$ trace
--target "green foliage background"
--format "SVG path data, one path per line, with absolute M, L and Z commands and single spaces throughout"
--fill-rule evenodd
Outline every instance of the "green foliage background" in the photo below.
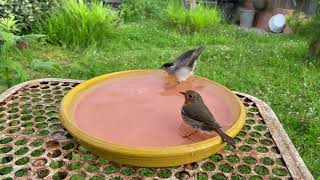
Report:
M 38 17 L 46 15 L 49 11 L 53 5 L 57 3 L 57 0 L 0 0 L 0 17 L 7 17 L 11 15 L 15 16 L 23 30 L 30 30 L 31 25 Z

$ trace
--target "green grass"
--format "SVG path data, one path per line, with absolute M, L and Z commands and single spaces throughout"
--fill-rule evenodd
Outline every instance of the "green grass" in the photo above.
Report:
M 159 67 L 165 62 L 172 60 L 186 50 L 203 44 L 207 48 L 198 62 L 195 74 L 211 79 L 233 90 L 247 93 L 262 99 L 270 105 L 277 115 L 294 144 L 315 177 L 319 177 L 320 162 L 314 160 L 320 149 L 320 117 L 319 113 L 320 107 L 319 98 L 320 80 L 320 67 L 316 60 L 308 56 L 308 40 L 292 35 L 259 34 L 251 32 L 245 32 L 234 26 L 226 25 L 221 25 L 207 32 L 196 32 L 192 35 L 184 35 L 177 33 L 174 28 L 169 28 L 157 21 L 147 21 L 138 23 L 128 23 L 119 28 L 118 36 L 112 37 L 106 45 L 105 50 L 98 50 L 94 47 L 85 49 L 72 49 L 44 44 L 34 44 L 31 48 L 12 54 L 11 58 L 23 64 L 28 74 L 30 79 L 51 77 L 81 79 L 88 79 L 103 74 L 118 71 L 134 69 L 155 69 Z M 39 71 L 32 69 L 30 63 L 35 59 L 56 63 L 60 67 L 52 71 Z M 255 128 L 260 131 L 260 125 Z M 6 88 L 0 87 L 3 92 Z
M 90 5 L 86 4 L 85 0 L 62 0 L 61 6 L 53 9 L 48 18 L 43 21 L 38 22 L 36 29 L 40 32 L 44 34 L 48 35 L 49 39 L 52 43 L 61 44 L 69 46 L 75 46 L 86 47 L 93 44 L 97 45 L 99 47 L 103 45 L 108 43 L 108 40 L 114 30 L 114 25 L 117 19 L 116 12 L 104 6 L 102 2 L 92 1 Z
M 220 11 L 216 8 L 210 8 L 205 6 L 201 4 L 198 4 L 194 7 L 190 8 L 190 10 L 186 10 L 183 6 L 180 1 L 174 0 L 169 0 L 168 4 L 166 8 L 167 17 L 166 21 L 169 23 L 176 25 L 181 31 L 188 32 L 200 31 L 201 30 L 212 28 L 218 25 L 221 21 L 221 16 Z

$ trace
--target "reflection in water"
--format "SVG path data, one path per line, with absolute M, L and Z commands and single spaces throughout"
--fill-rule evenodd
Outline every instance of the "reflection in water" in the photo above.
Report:
M 193 90 L 195 89 L 200 90 L 204 88 L 205 86 L 199 82 L 200 81 L 192 77 L 188 79 L 188 80 L 178 84 L 175 79 L 166 77 L 164 77 L 165 84 L 164 85 L 163 89 L 160 93 L 161 95 L 166 96 L 171 96 L 180 95 L 179 93 L 180 91 Z

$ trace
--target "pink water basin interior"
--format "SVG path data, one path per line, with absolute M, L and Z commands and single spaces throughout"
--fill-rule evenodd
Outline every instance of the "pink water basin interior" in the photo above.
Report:
M 237 106 L 237 100 L 223 87 L 208 80 L 195 77 L 190 78 L 188 81 L 178 84 L 170 77 L 162 71 L 132 72 L 118 75 L 92 86 L 81 92 L 75 105 L 75 109 L 73 115 L 75 123 L 79 128 L 92 136 L 106 141 L 110 143 L 139 147 L 169 147 L 202 141 L 217 135 L 216 133 L 205 133 L 199 132 L 187 138 L 182 137 L 195 131 L 186 125 L 183 121 L 180 114 L 181 108 L 184 102 L 184 96 L 178 92 L 190 89 L 195 90 L 200 93 L 206 104 L 221 126 L 223 130 L 227 130 L 234 124 L 238 117 L 240 110 Z

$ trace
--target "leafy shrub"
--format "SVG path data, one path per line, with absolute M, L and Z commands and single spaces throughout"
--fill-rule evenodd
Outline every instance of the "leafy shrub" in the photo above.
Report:
M 165 8 L 166 2 L 167 1 L 151 0 L 122 0 L 121 3 L 122 3 L 121 7 L 123 16 L 126 21 L 131 21 L 140 20 L 148 18 L 157 18 L 157 19 L 161 18 L 164 13 L 163 9 Z
M 288 18 L 288 23 L 290 27 L 293 31 L 296 34 L 302 37 L 310 39 L 309 44 L 309 50 L 310 54 L 318 58 L 320 58 L 320 10 L 318 7 L 318 9 L 313 17 L 307 17 L 302 13 L 297 13 L 293 15 Z
M 15 47 L 15 44 L 18 36 L 13 35 L 13 31 L 18 31 L 17 25 L 16 24 L 17 22 L 12 15 L 8 18 L 0 18 L 0 65 L 1 63 L 0 70 L 0 82 L 1 82 L 5 83 L 8 87 L 12 85 L 15 81 L 22 81 L 26 79 L 26 75 L 22 67 L 22 65 L 9 59 L 8 53 Z
M 176 0 L 170 0 L 166 9 L 168 19 L 172 24 L 176 25 L 179 29 L 180 30 L 188 32 L 198 31 L 216 26 L 221 20 L 221 15 L 218 9 L 217 8 L 213 8 L 207 7 L 201 4 L 197 4 L 195 7 L 191 8 L 188 10 L 182 6 L 181 2 Z
M 13 15 L 7 18 L 0 18 L 0 82 L 3 82 L 9 87 L 14 84 L 27 80 L 27 75 L 24 70 L 23 66 L 19 62 L 13 61 L 10 57 L 10 52 L 17 50 L 18 44 L 20 42 L 31 42 L 35 40 L 44 36 L 45 35 L 36 34 L 20 35 L 15 35 L 14 32 L 19 32 L 17 21 Z
M 20 27 L 24 30 L 30 29 L 32 23 L 38 18 L 42 16 L 46 15 L 47 12 L 49 12 L 50 8 L 56 4 L 56 0 L 4 0 L 0 0 L 0 17 L 4 18 L 12 16 L 16 17 L 16 18 L 19 22 Z
M 295 13 L 287 18 L 288 24 L 290 28 L 291 28 L 294 33 L 300 36 L 307 37 L 309 37 L 312 32 L 313 31 L 311 27 L 312 27 L 314 22 L 312 18 L 306 16 L 302 13 Z
M 17 26 L 17 23 L 18 21 L 14 19 L 16 18 L 14 16 L 10 16 L 6 18 L 0 18 L 0 30 L 3 32 L 18 32 L 19 30 Z
M 73 46 L 86 47 L 93 44 L 98 46 L 102 46 L 107 43 L 108 39 L 111 35 L 115 28 L 115 23 L 118 19 L 116 12 L 112 10 L 108 7 L 104 6 L 102 2 L 93 1 L 88 5 L 85 0 L 62 0 L 61 5 L 53 10 L 49 16 L 47 20 L 37 22 L 37 27 L 38 31 L 44 34 L 48 35 L 50 41 L 55 44 L 62 44 L 68 46 Z

